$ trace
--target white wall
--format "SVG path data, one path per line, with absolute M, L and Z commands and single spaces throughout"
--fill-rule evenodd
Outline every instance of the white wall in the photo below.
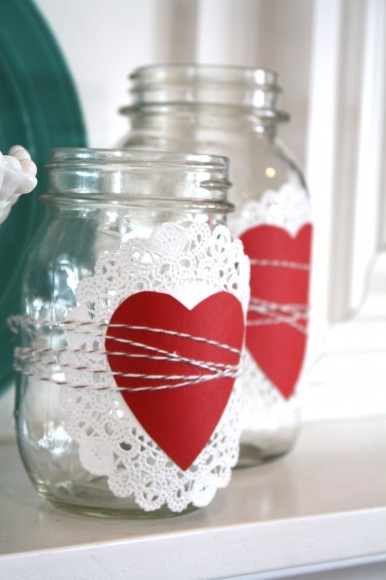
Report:
M 135 67 L 156 62 L 193 62 L 268 67 L 280 72 L 284 91 L 282 99 L 283 108 L 291 111 L 292 125 L 284 128 L 288 144 L 304 164 L 307 123 L 308 91 L 310 71 L 310 45 L 312 29 L 312 3 L 308 0 L 189 0 L 70 0 L 35 0 L 36 4 L 52 28 L 70 67 L 79 92 L 92 146 L 105 146 L 116 142 L 126 130 L 126 123 L 118 114 L 118 109 L 128 101 L 128 74 Z
M 374 336 L 370 320 L 358 330 L 355 315 L 360 310 L 370 263 L 376 254 L 386 243 L 386 198 L 383 153 L 386 142 L 385 88 L 386 84 L 386 0 L 140 0 L 35 0 L 54 32 L 70 67 L 78 88 L 91 146 L 112 146 L 126 132 L 127 124 L 117 110 L 128 101 L 128 74 L 136 66 L 158 62 L 195 62 L 269 67 L 279 72 L 284 90 L 280 107 L 291 112 L 292 121 L 282 129 L 282 136 L 302 164 L 310 187 L 314 209 L 315 225 L 310 363 L 318 356 L 328 368 L 319 373 L 320 359 L 312 369 L 312 379 L 305 381 L 314 387 L 306 393 L 309 416 L 377 412 L 383 402 L 383 388 L 372 396 L 366 381 L 361 382 L 355 404 L 351 403 L 350 385 L 354 379 L 350 363 L 339 355 L 345 384 L 339 399 L 339 386 L 330 378 L 338 376 L 330 355 L 339 351 L 347 336 L 358 336 L 359 350 L 363 349 L 363 336 Z M 337 340 L 334 324 L 354 315 L 353 326 Z M 371 368 L 380 369 L 386 353 L 383 344 L 372 345 L 379 356 Z M 386 326 L 386 301 L 377 301 L 379 311 L 375 318 Z M 364 361 L 365 376 L 369 361 Z M 351 340 L 353 353 L 357 343 Z

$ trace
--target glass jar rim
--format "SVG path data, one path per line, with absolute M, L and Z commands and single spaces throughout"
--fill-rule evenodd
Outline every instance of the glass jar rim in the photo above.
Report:
M 145 65 L 137 68 L 128 76 L 132 84 L 130 90 L 132 103 L 120 109 L 121 113 L 126 114 L 147 107 L 174 104 L 206 105 L 211 104 L 253 108 L 259 117 L 279 121 L 285 121 L 289 119 L 288 113 L 277 110 L 277 98 L 281 90 L 278 73 L 270 69 L 236 66 L 204 64 L 178 63 L 174 64 L 155 64 Z
M 191 63 L 160 63 L 158 64 L 151 64 L 138 67 L 131 72 L 129 76 L 130 80 L 142 80 L 145 82 L 159 82 L 164 81 L 175 82 L 183 80 L 195 81 L 193 80 L 230 84 L 242 83 L 257 87 L 264 87 L 276 92 L 281 92 L 281 88 L 279 84 L 279 76 L 277 72 L 266 68 L 258 68 L 233 65 L 222 65 Z
M 47 193 L 43 197 L 44 201 L 51 204 L 67 204 L 76 199 L 83 203 L 101 204 L 108 203 L 136 207 L 158 204 L 163 207 L 172 206 L 204 210 L 206 206 L 208 211 L 229 212 L 235 208 L 227 201 L 227 191 L 231 185 L 228 179 L 228 159 L 224 156 L 196 153 L 179 153 L 157 150 L 126 149 L 74 148 L 57 148 L 52 150 L 51 158 L 46 166 L 49 171 L 49 185 Z
M 122 165 L 122 167 L 134 167 L 149 166 L 149 164 L 157 164 L 164 167 L 169 166 L 175 167 L 180 166 L 184 166 L 198 169 L 204 168 L 222 171 L 227 175 L 228 171 L 229 161 L 227 157 L 219 155 L 201 153 L 179 152 L 143 149 L 113 148 L 71 147 L 58 147 L 51 150 L 51 156 L 46 165 L 46 169 L 53 169 L 57 167 L 73 163 L 82 166 L 96 164 L 103 166 L 110 164 Z

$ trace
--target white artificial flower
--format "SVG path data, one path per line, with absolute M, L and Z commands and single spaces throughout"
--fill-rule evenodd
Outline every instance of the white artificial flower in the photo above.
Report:
M 0 223 L 4 221 L 8 215 L 12 206 L 18 199 L 20 195 L 31 192 L 36 187 L 37 183 L 36 175 L 37 171 L 36 165 L 31 159 L 30 155 L 26 149 L 19 145 L 15 145 L 10 150 L 8 155 L 3 155 L 0 151 Z

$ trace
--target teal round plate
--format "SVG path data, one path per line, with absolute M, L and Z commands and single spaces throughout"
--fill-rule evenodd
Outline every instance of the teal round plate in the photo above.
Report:
M 25 146 L 38 166 L 38 186 L 33 192 L 21 197 L 5 221 L 0 226 L 0 395 L 13 379 L 13 337 L 7 325 L 7 317 L 20 311 L 21 278 L 27 246 L 43 218 L 44 208 L 38 197 L 45 190 L 47 181 L 45 165 L 53 147 L 86 146 L 85 131 L 78 99 L 70 74 L 59 48 L 49 28 L 31 0 L 0 0 L 0 151 L 5 155 L 11 146 L 18 144 Z

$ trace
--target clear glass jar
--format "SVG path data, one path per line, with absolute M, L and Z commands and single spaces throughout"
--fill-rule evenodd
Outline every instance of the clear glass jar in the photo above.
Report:
M 57 149 L 49 163 L 49 192 L 43 197 L 48 207 L 47 217 L 36 236 L 29 253 L 23 279 L 23 314 L 12 321 L 20 341 L 15 353 L 15 365 L 18 371 L 16 410 L 18 444 L 26 470 L 40 495 L 58 506 L 83 513 L 122 517 L 167 516 L 209 504 L 218 489 L 227 485 L 238 455 L 240 423 L 239 418 L 239 366 L 249 294 L 249 263 L 239 240 L 233 241 L 224 217 L 233 207 L 227 200 L 227 160 L 214 156 L 119 150 Z
M 288 114 L 277 109 L 277 98 L 280 91 L 277 73 L 268 70 L 204 65 L 154 65 L 137 69 L 130 77 L 132 104 L 121 111 L 129 117 L 130 129 L 120 144 L 124 147 L 153 148 L 225 155 L 230 158 L 230 177 L 233 185 L 228 198 L 237 206 L 228 223 L 233 234 L 241 238 L 251 261 L 251 302 L 248 316 L 246 360 L 243 393 L 243 428 L 239 466 L 248 466 L 287 452 L 292 448 L 299 430 L 299 411 L 296 389 L 303 362 L 306 345 L 311 228 L 309 196 L 302 171 L 277 136 L 277 123 L 288 120 Z

